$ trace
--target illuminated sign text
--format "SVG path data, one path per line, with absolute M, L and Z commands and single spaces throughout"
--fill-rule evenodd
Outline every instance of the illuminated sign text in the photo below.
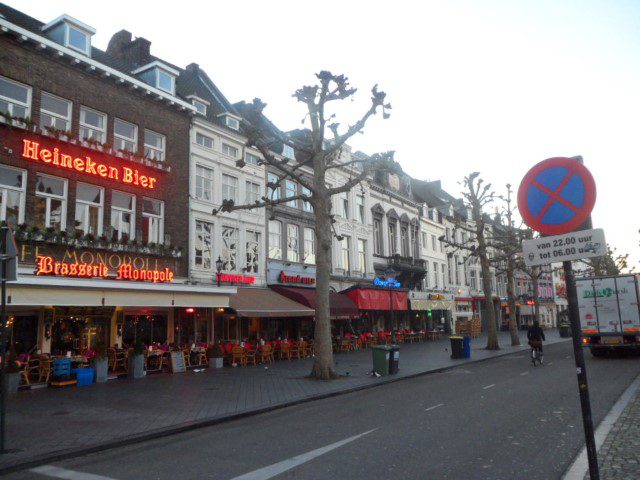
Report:
M 174 273 L 168 268 L 161 270 L 152 270 L 135 268 L 130 264 L 122 264 L 118 267 L 117 276 L 110 275 L 109 267 L 102 263 L 97 264 L 81 263 L 76 262 L 72 263 L 57 261 L 49 256 L 38 256 L 36 263 L 36 276 L 44 275 L 59 276 L 79 278 L 106 278 L 120 280 L 143 281 L 150 281 L 154 283 L 162 283 L 174 281 Z
M 375 277 L 373 282 L 375 286 L 380 286 L 390 288 L 400 288 L 401 286 L 400 282 L 399 282 L 393 278 L 389 278 L 388 280 L 383 280 L 379 278 Z
M 126 167 L 118 167 L 98 162 L 93 160 L 88 156 L 74 158 L 73 156 L 60 151 L 58 147 L 51 149 L 41 147 L 39 143 L 24 138 L 22 157 L 32 160 L 55 166 L 59 168 L 64 168 L 130 185 L 143 187 L 149 189 L 155 189 L 158 178 L 140 174 L 137 169 Z
M 281 271 L 279 278 L 280 283 L 284 283 L 307 284 L 315 284 L 317 280 L 313 277 L 305 277 L 298 275 L 288 275 Z
M 247 276 L 231 274 L 221 273 L 217 273 L 216 280 L 220 282 L 230 283 L 249 284 L 255 284 L 255 277 L 251 276 Z

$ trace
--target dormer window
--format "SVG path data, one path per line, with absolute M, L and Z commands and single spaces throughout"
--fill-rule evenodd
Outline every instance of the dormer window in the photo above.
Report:
M 194 99 L 193 101 L 192 99 L 192 104 L 195 106 L 198 113 L 206 116 L 207 110 L 207 105 L 204 103 Z
M 290 145 L 284 144 L 283 145 L 282 155 L 289 159 L 295 160 L 294 150 Z
M 42 27 L 43 32 L 54 41 L 88 56 L 91 56 L 91 37 L 96 33 L 95 29 L 67 15 L 62 15 L 48 24 Z
M 240 119 L 228 113 L 224 113 L 217 116 L 221 117 L 221 118 L 224 125 L 234 130 L 239 130 L 239 124 Z
M 175 94 L 175 79 L 179 72 L 172 68 L 165 65 L 158 61 L 155 61 L 137 69 L 132 72 L 133 74 L 137 74 L 144 82 L 150 85 L 173 95 Z

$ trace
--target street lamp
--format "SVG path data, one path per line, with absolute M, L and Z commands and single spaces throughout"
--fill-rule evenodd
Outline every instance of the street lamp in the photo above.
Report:
M 397 329 L 395 322 L 394 314 L 393 293 L 393 285 L 395 285 L 395 276 L 396 272 L 391 269 L 387 269 L 385 272 L 386 281 L 388 286 L 388 288 L 390 295 L 390 317 L 392 328 L 392 342 L 395 343 L 396 341 L 395 332 Z
M 217 276 L 217 284 L 219 288 L 220 286 L 220 273 L 222 270 L 224 262 L 222 260 L 220 256 L 219 256 L 215 263 L 216 264 Z

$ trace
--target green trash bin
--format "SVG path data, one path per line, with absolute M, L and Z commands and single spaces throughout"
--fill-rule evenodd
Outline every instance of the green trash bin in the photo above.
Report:
M 464 337 L 460 336 L 450 336 L 451 348 L 451 358 L 458 359 L 464 358 Z
M 371 347 L 372 351 L 373 367 L 373 371 L 380 375 L 389 375 L 390 355 L 391 347 L 384 345 L 376 345 Z
M 571 334 L 570 325 L 566 323 L 562 323 L 559 325 L 559 329 L 560 337 L 566 338 L 571 336 Z

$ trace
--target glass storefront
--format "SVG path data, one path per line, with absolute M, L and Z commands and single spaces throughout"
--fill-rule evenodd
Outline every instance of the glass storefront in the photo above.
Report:
M 107 345 L 109 341 L 109 326 L 114 308 L 87 307 L 83 308 L 69 307 L 56 307 L 53 311 L 53 317 L 51 327 L 51 353 L 62 353 L 68 351 L 80 352 L 94 349 L 99 342 Z
M 151 314 L 145 313 L 139 314 L 129 314 L 125 315 L 124 320 L 122 340 L 124 346 L 133 346 L 138 338 L 144 345 L 159 344 L 163 344 L 167 342 L 168 317 L 166 313 L 155 313 Z

